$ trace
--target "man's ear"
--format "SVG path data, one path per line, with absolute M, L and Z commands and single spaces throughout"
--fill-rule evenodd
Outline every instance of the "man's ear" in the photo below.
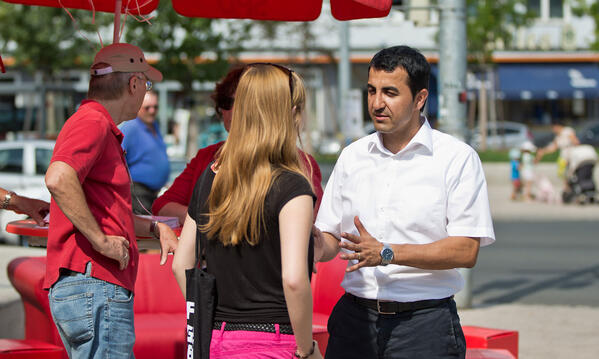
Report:
M 137 78 L 136 76 L 132 76 L 129 78 L 128 89 L 131 94 L 133 94 L 134 93 L 138 84 L 136 84 L 137 82 Z
M 418 109 L 418 110 L 422 110 L 427 99 L 429 94 L 427 89 L 421 89 L 416 95 L 415 97 L 415 101 L 414 101 Z

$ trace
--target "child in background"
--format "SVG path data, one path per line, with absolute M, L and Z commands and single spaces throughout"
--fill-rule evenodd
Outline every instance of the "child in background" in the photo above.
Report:
M 522 154 L 521 157 L 520 172 L 524 188 L 524 201 L 532 201 L 533 198 L 532 193 L 532 187 L 535 175 L 534 174 L 534 162 L 535 158 L 534 153 L 536 150 L 536 148 L 531 141 L 525 141 L 521 146 L 521 150 Z
M 521 193 L 521 189 L 520 172 L 519 173 L 520 165 L 520 152 L 517 148 L 512 148 L 509 152 L 510 163 L 511 171 L 512 191 L 511 198 L 512 200 L 516 200 Z

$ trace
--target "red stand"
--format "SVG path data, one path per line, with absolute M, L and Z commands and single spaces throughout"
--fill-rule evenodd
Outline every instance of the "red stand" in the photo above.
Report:
M 64 349 L 58 346 L 37 340 L 34 340 L 0 339 L 0 359 L 62 359 Z

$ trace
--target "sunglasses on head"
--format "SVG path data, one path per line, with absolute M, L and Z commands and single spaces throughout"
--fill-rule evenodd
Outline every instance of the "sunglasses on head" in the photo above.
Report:
M 275 67 L 281 70 L 282 71 L 288 76 L 289 84 L 291 98 L 293 101 L 293 70 L 290 69 L 284 66 L 272 63 L 261 63 L 257 62 L 259 63 L 252 63 L 247 65 L 248 67 L 252 67 L 262 65 L 267 65 Z

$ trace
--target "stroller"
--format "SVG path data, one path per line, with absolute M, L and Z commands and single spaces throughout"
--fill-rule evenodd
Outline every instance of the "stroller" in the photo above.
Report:
M 564 158 L 567 162 L 566 177 L 568 188 L 563 191 L 562 196 L 562 202 L 567 203 L 575 201 L 580 204 L 593 203 L 598 201 L 596 187 L 593 177 L 594 166 L 597 161 L 597 154 L 594 148 L 589 145 L 579 145 L 568 149 Z

